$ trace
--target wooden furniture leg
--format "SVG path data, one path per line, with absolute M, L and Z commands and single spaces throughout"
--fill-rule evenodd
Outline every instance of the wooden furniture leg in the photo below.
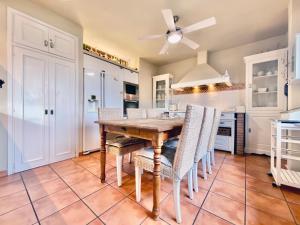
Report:
M 105 173 L 106 157 L 106 134 L 105 127 L 104 125 L 100 125 L 100 161 L 101 177 L 101 182 L 104 183 L 105 181 Z
M 153 179 L 153 208 L 152 212 L 153 214 L 153 218 L 156 220 L 158 220 L 160 211 L 160 188 L 161 184 L 160 169 L 160 165 L 161 149 L 163 142 L 162 134 L 158 134 L 157 138 L 154 138 L 156 139 L 152 141 L 152 145 L 154 149 L 154 160 Z

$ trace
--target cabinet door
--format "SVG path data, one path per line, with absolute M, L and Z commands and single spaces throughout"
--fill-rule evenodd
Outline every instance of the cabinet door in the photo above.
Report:
M 104 83 L 105 83 L 104 87 L 105 97 L 105 107 L 112 108 L 123 108 L 123 76 L 122 72 L 123 70 L 118 67 L 114 65 L 109 65 L 108 69 L 105 72 Z
M 271 120 L 274 119 L 279 119 L 280 117 L 280 113 L 276 114 L 252 113 L 248 113 L 246 117 L 246 128 L 247 126 L 246 135 L 246 150 L 248 153 L 252 153 L 265 154 L 270 155 L 271 141 Z
M 126 69 L 122 69 L 121 71 L 122 71 L 124 78 L 123 77 L 124 81 L 125 81 L 129 83 L 138 84 L 138 73 L 132 72 Z
M 49 118 L 45 110 L 48 109 L 48 60 L 45 55 L 32 51 L 19 48 L 13 48 L 13 75 L 14 79 L 13 86 L 13 99 L 14 136 L 15 172 L 17 172 L 44 165 L 49 162 L 49 149 L 48 128 Z
M 67 58 L 71 59 L 75 59 L 75 41 L 73 37 L 67 35 L 57 31 L 51 30 L 50 29 L 49 36 L 49 52 Z
M 75 128 L 76 130 L 75 121 L 75 67 L 74 63 L 55 58 L 51 58 L 51 61 L 49 65 L 49 84 L 50 89 L 49 93 L 50 105 L 50 142 L 51 162 L 59 161 L 76 156 L 75 155 L 75 145 L 76 147 Z
M 13 35 L 14 42 L 30 47 L 44 51 L 48 51 L 48 45 L 49 47 L 48 38 L 48 28 L 45 26 L 37 22 L 19 15 L 14 15 L 13 31 L 14 37 Z

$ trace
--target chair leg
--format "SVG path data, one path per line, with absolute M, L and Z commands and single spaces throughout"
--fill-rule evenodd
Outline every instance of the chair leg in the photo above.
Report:
M 207 180 L 207 173 L 206 166 L 207 162 L 206 157 L 207 159 L 206 155 L 201 159 L 202 163 L 202 168 L 203 176 L 204 180 Z
M 211 154 L 210 150 L 207 154 L 207 165 L 208 173 L 211 174 L 212 174 L 211 159 Z
M 197 192 L 198 192 L 198 163 L 194 163 L 193 168 L 192 167 L 193 173 L 192 173 L 193 175 L 193 183 L 194 191 Z
M 215 151 L 213 147 L 210 152 L 211 152 L 211 162 L 214 167 L 215 165 Z
M 129 153 L 129 162 L 131 165 L 132 161 L 132 157 L 133 157 L 132 153 Z
M 142 169 L 136 166 L 135 169 L 135 176 L 136 192 L 136 201 L 139 202 L 141 201 L 141 175 Z
M 193 169 L 192 167 L 188 173 L 188 186 L 189 198 L 192 199 L 193 199 Z
M 117 176 L 117 183 L 119 187 L 122 185 L 122 165 L 123 157 L 122 155 L 118 155 L 116 156 L 116 160 Z
M 177 223 L 181 223 L 182 221 L 181 215 L 180 200 L 180 180 L 173 179 L 173 190 L 174 204 L 176 215 L 176 219 Z

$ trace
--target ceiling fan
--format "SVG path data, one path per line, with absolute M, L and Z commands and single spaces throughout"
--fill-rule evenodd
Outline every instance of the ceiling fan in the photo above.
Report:
M 173 16 L 173 13 L 171 9 L 163 9 L 162 12 L 163 16 L 168 28 L 167 32 L 164 34 L 152 35 L 148 35 L 144 37 L 140 38 L 140 40 L 147 40 L 156 39 L 161 37 L 165 37 L 166 38 L 166 42 L 161 49 L 159 53 L 161 55 L 166 53 L 169 47 L 169 44 L 176 44 L 180 42 L 195 50 L 199 47 L 199 44 L 184 36 L 184 34 L 193 32 L 202 29 L 212 26 L 216 24 L 216 20 L 215 17 L 212 17 L 201 21 L 186 27 L 182 28 L 175 26 L 179 19 L 179 16 Z

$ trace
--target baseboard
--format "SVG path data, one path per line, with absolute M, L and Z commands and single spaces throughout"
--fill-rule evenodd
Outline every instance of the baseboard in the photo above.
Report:
M 265 155 L 270 156 L 270 150 L 263 150 L 255 149 L 257 150 L 249 149 L 245 148 L 245 153 L 252 154 Z

